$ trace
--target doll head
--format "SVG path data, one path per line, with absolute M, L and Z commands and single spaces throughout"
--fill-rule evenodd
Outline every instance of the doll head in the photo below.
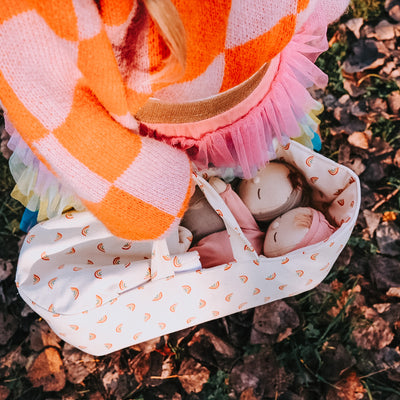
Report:
M 308 198 L 308 190 L 306 190 L 306 183 L 304 178 L 299 172 L 289 165 L 283 162 L 271 162 L 258 172 L 254 178 L 241 181 L 238 188 L 238 193 L 242 200 L 249 209 L 256 220 L 261 223 L 270 221 L 280 215 L 291 209 L 302 205 L 306 205 Z
M 225 225 L 223 221 L 208 202 L 201 190 L 196 186 L 194 193 L 189 201 L 189 205 L 182 219 L 181 224 L 183 226 L 191 231 L 193 236 L 193 245 L 204 237 L 215 232 L 221 231 L 225 229 Z
M 277 257 L 298 249 L 307 246 L 317 243 L 326 239 L 333 233 L 335 229 L 326 219 L 322 213 L 310 207 L 298 207 L 287 212 L 273 221 L 270 225 L 266 233 L 264 244 L 264 255 L 268 257 Z

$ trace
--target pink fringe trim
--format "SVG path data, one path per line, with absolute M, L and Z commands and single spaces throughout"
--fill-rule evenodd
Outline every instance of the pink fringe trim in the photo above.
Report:
M 213 166 L 219 168 L 233 168 L 236 176 L 250 178 L 271 159 L 275 158 L 274 138 L 284 145 L 291 139 L 301 136 L 301 127 L 305 127 L 304 131 L 315 131 L 318 125 L 307 115 L 313 110 L 319 111 L 323 106 L 313 99 L 306 88 L 313 86 L 322 87 L 326 86 L 328 78 L 314 63 L 319 54 L 328 48 L 326 37 L 326 25 L 316 27 L 312 25 L 313 20 L 312 15 L 282 52 L 271 63 L 267 75 L 272 71 L 276 75 L 268 77 L 271 82 L 263 99 L 237 119 L 237 106 L 225 113 L 231 113 L 224 120 L 232 119 L 232 112 L 235 119 L 232 123 L 214 128 L 218 116 L 201 122 L 203 128 L 205 122 L 209 121 L 208 129 L 202 135 L 197 134 L 199 123 L 185 124 L 141 124 L 141 134 L 161 140 L 186 151 L 199 170 Z

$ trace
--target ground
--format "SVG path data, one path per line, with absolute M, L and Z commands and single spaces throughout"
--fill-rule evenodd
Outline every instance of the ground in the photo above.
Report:
M 349 10 L 340 21 L 329 29 L 330 49 L 316 62 L 330 77 L 328 87 L 312 92 L 324 105 L 324 112 L 320 115 L 323 144 L 322 153 L 354 170 L 360 176 L 362 191 L 362 206 L 352 237 L 324 282 L 309 292 L 198 326 L 102 357 L 92 357 L 64 343 L 53 334 L 45 322 L 29 309 L 18 296 L 14 281 L 18 250 L 23 234 L 18 228 L 23 208 L 9 196 L 13 183 L 8 171 L 6 160 L 0 157 L 0 399 L 92 399 L 192 399 L 277 399 L 281 400 L 358 399 L 400 400 L 400 264 L 399 260 L 400 250 L 400 116 L 400 52 L 398 47 L 400 32 L 400 1 L 394 0 L 354 0 Z

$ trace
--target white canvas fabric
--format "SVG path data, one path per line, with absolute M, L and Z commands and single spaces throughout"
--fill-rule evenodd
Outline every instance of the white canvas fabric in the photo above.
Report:
M 278 157 L 293 165 L 303 173 L 312 188 L 315 201 L 326 205 L 328 215 L 339 227 L 327 240 L 289 253 L 282 257 L 270 258 L 256 254 L 222 199 L 200 174 L 195 174 L 193 178 L 217 213 L 222 216 L 229 234 L 235 262 L 202 270 L 197 252 L 184 252 L 191 235 L 185 230 L 179 232 L 180 239 L 167 242 L 126 242 L 113 236 L 90 212 L 76 212 L 52 219 L 36 226 L 28 233 L 21 251 L 16 278 L 21 297 L 46 320 L 57 335 L 67 342 L 93 355 L 103 355 L 131 345 L 217 318 L 310 290 L 325 278 L 349 238 L 357 218 L 360 205 L 360 186 L 358 178 L 352 171 L 295 142 L 291 142 L 286 146 L 278 149 Z

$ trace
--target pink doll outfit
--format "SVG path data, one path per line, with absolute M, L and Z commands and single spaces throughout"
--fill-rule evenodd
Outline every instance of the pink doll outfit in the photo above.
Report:
M 264 241 L 265 233 L 260 230 L 255 220 L 248 209 L 230 185 L 227 186 L 226 190 L 219 194 L 230 210 L 237 221 L 244 234 L 251 244 L 257 254 L 261 253 Z M 200 256 L 200 260 L 203 268 L 207 268 L 223 264 L 234 261 L 234 257 L 232 251 L 227 231 L 216 232 L 207 236 L 202 239 L 188 251 L 197 251 Z

